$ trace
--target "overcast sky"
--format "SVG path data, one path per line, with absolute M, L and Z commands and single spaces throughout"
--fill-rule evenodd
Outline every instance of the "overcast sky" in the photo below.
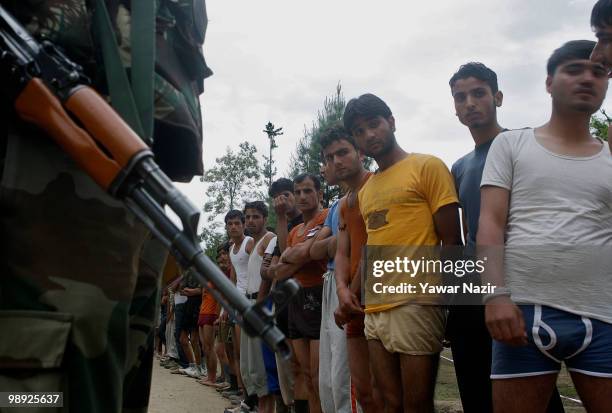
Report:
M 550 115 L 550 100 L 544 88 L 546 60 L 553 50 L 569 40 L 595 38 L 589 26 L 590 11 L 596 0 L 437 0 L 413 2 L 397 0 L 315 0 L 303 1 L 281 0 L 208 0 L 207 7 L 209 20 L 204 49 L 206 60 L 215 74 L 206 80 L 204 94 L 201 99 L 204 119 L 204 166 L 210 168 L 227 147 L 234 149 L 245 139 L 256 145 L 260 156 L 267 152 L 267 136 L 261 131 L 269 120 L 285 131 L 277 141 L 279 148 L 274 152 L 280 176 L 287 172 L 290 156 L 306 125 L 311 125 L 326 96 L 332 95 L 339 81 L 346 100 L 367 92 L 375 93 L 388 103 L 396 120 L 396 138 L 406 151 L 435 154 L 450 167 L 455 160 L 473 148 L 473 142 L 467 129 L 455 118 L 448 80 L 461 64 L 470 61 L 481 61 L 497 73 L 500 87 L 504 94 L 503 106 L 497 110 L 501 126 L 512 128 L 542 125 Z M 204 204 L 204 186 L 196 177 L 190 185 L 179 185 L 199 207 Z M 608 98 L 604 108 L 612 108 Z

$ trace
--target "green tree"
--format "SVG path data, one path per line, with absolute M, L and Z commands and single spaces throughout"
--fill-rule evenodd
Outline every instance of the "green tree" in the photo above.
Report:
M 316 119 L 312 123 L 311 127 L 305 127 L 304 134 L 297 143 L 295 151 L 291 156 L 291 165 L 290 176 L 293 177 L 306 172 L 313 174 L 318 175 L 320 171 L 321 160 L 319 139 L 323 130 L 334 123 L 342 120 L 342 117 L 346 103 L 342 93 L 340 83 L 338 83 L 335 94 L 330 97 L 325 97 L 322 109 L 318 111 Z
M 237 153 L 227 148 L 224 156 L 216 159 L 216 164 L 204 174 L 203 180 L 209 184 L 206 194 L 209 200 L 204 205 L 204 211 L 209 213 L 208 221 L 212 221 L 218 216 L 225 213 L 231 209 L 237 209 L 242 208 L 244 202 L 259 199 L 265 199 L 260 189 L 261 181 L 261 170 L 257 156 L 257 150 L 255 146 L 246 141 L 239 144 L 239 149 Z
M 225 231 L 220 229 L 222 225 L 218 222 L 211 222 L 206 226 L 204 227 L 199 235 L 200 241 L 205 254 L 214 262 L 216 259 L 216 251 L 219 246 L 227 240 L 226 236 Z
M 312 123 L 311 127 L 305 127 L 304 134 L 297 143 L 295 151 L 291 156 L 291 167 L 289 175 L 293 178 L 302 173 L 310 173 L 316 175 L 320 175 L 320 166 L 322 162 L 320 140 L 323 131 L 328 127 L 337 122 L 341 122 L 346 104 L 341 88 L 341 84 L 338 82 L 334 95 L 325 98 L 322 109 L 318 111 L 316 119 Z M 323 181 L 322 185 L 324 201 L 324 205 L 328 206 L 330 202 L 336 199 L 340 196 L 340 189 L 338 186 L 330 187 Z M 364 159 L 364 166 L 369 169 L 373 160 L 369 158 Z
M 591 117 L 590 124 L 591 133 L 595 136 L 600 138 L 604 140 L 608 140 L 608 131 L 609 123 L 611 120 L 603 109 L 599 111 L 602 115 L 601 117 L 595 114 Z
M 320 176 L 321 154 L 321 148 L 319 143 L 322 132 L 329 126 L 336 122 L 341 121 L 346 103 L 342 93 L 340 83 L 337 84 L 335 94 L 329 97 L 325 97 L 322 109 L 318 111 L 316 119 L 312 123 L 311 127 L 304 127 L 304 134 L 297 143 L 295 151 L 291 156 L 291 165 L 290 176 L 293 178 L 302 173 L 309 173 Z M 323 180 L 322 185 L 324 206 L 328 206 L 330 202 L 339 197 L 340 191 L 338 187 L 330 187 Z

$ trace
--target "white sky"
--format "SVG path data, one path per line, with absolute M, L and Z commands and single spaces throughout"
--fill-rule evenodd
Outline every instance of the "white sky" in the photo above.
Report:
M 396 137 L 406 151 L 434 154 L 450 165 L 474 146 L 467 129 L 455 117 L 448 81 L 460 65 L 469 61 L 480 61 L 497 72 L 500 89 L 504 92 L 503 106 L 497 110 L 501 126 L 512 128 L 542 125 L 550 115 L 550 101 L 544 87 L 546 61 L 553 50 L 569 40 L 595 38 L 589 26 L 590 11 L 596 0 L 434 0 L 426 2 L 391 0 L 315 0 L 303 1 L 281 0 L 208 0 L 207 7 L 209 21 L 204 48 L 205 58 L 215 74 L 206 80 L 204 94 L 201 99 L 204 117 L 204 168 L 210 168 L 227 147 L 237 149 L 238 143 L 247 140 L 257 146 L 260 157 L 267 152 L 268 139 L 262 131 L 269 120 L 285 131 L 277 140 L 279 147 L 274 153 L 280 177 L 289 170 L 289 158 L 306 125 L 310 126 L 327 95 L 333 95 L 337 82 L 341 83 L 346 100 L 367 92 L 374 93 L 387 102 L 394 114 L 397 128 Z M 204 205 L 204 186 L 196 176 L 191 184 L 179 185 L 198 206 Z M 609 98 L 603 107 L 612 108 Z

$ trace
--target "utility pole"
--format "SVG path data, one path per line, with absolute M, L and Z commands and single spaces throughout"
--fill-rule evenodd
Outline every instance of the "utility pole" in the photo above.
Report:
M 274 124 L 269 121 L 265 126 L 263 132 L 267 134 L 269 141 L 269 157 L 266 159 L 267 163 L 267 167 L 265 173 L 268 179 L 268 188 L 270 187 L 273 181 L 275 170 L 274 172 L 272 153 L 273 149 L 278 147 L 275 140 L 277 136 L 283 135 L 282 127 L 275 129 Z

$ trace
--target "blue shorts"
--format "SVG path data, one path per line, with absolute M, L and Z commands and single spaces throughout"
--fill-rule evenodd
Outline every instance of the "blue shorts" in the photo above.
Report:
M 546 306 L 536 305 L 520 305 L 525 322 L 529 345 L 516 347 L 493 340 L 491 379 L 502 379 L 559 373 L 561 366 L 563 360 L 569 370 L 591 376 L 612 378 L 612 324 L 574 314 Z

